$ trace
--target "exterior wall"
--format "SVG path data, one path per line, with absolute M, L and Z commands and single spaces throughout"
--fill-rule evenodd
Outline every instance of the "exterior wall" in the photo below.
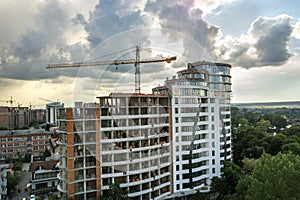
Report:
M 206 81 L 208 73 L 196 70 L 184 70 L 178 73 L 178 78 L 174 77 L 170 80 L 166 81 L 166 87 L 172 97 L 172 116 L 173 158 L 173 189 L 174 191 L 172 195 L 181 194 L 185 191 L 189 191 L 192 189 L 199 189 L 205 186 L 208 182 L 210 175 L 214 176 L 216 172 L 212 154 L 215 150 L 214 137 L 213 139 L 212 129 L 215 125 L 211 112 L 212 104 L 210 100 L 210 91 Z
M 95 103 L 93 107 L 71 108 L 61 109 L 59 113 L 59 121 L 60 130 L 57 131 L 60 135 L 59 141 L 61 158 L 59 168 L 60 166 L 60 172 L 58 175 L 60 182 L 57 189 L 62 193 L 62 198 L 66 198 L 67 196 L 73 199 L 96 199 L 100 191 L 100 176 L 95 175 L 99 175 L 100 163 L 99 155 L 96 147 L 99 146 L 100 140 L 96 141 L 97 137 L 99 140 L 99 130 L 95 130 L 99 125 L 99 109 Z
M 223 167 L 224 160 L 231 160 L 231 120 L 230 103 L 231 91 L 232 93 L 231 86 L 231 77 L 230 73 L 231 65 L 224 63 L 197 62 L 191 64 L 196 68 L 200 70 L 204 70 L 208 72 L 209 76 L 209 85 L 211 92 L 212 98 L 215 98 L 216 102 L 219 106 L 219 110 L 214 112 L 218 118 L 219 123 L 217 127 L 220 135 L 219 139 L 220 143 L 219 150 L 220 154 L 216 156 L 220 158 L 220 166 Z
M 56 188 L 58 184 L 58 180 L 57 176 L 58 172 L 57 170 L 38 170 L 34 172 L 31 182 L 32 184 L 32 191 L 36 191 L 43 190 L 41 191 L 50 190 L 56 190 Z
M 1 105 L 0 110 L 0 127 L 9 128 L 10 126 L 10 112 L 8 107 L 2 107 Z
M 36 121 L 46 121 L 46 110 L 44 109 L 30 109 L 30 118 L 29 122 Z
M 120 183 L 121 188 L 129 192 L 130 199 L 160 199 L 171 193 L 170 166 L 170 153 L 169 106 L 169 99 L 165 96 L 152 95 L 120 94 L 116 94 L 108 97 L 100 97 L 101 113 L 101 122 L 100 126 L 101 138 L 101 184 L 102 194 L 104 194 L 112 183 Z

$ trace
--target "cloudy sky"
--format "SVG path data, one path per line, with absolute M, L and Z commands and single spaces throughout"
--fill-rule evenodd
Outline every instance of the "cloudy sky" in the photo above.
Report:
M 242 0 L 101 0 L 35 0 L 31 1 L 23 0 L 14 1 L 8 0 L 1 0 L 0 5 L 0 100 L 8 100 L 12 96 L 15 102 L 27 106 L 31 103 L 36 106 L 47 103 L 39 98 L 62 101 L 70 107 L 74 101 L 96 101 L 96 96 L 106 95 L 112 92 L 134 92 L 134 66 L 130 65 L 110 66 L 98 66 L 62 69 L 46 69 L 47 64 L 56 63 L 122 59 L 134 58 L 135 54 L 134 46 L 139 45 L 141 49 L 141 59 L 158 58 L 162 56 L 177 56 L 177 61 L 171 64 L 162 63 L 142 65 L 142 92 L 150 92 L 150 88 L 163 83 L 166 77 L 172 77 L 179 70 L 184 68 L 187 63 L 202 60 L 214 62 L 224 62 L 232 64 L 233 102 L 253 102 L 286 101 L 300 100 L 299 88 L 300 84 L 300 15 L 299 11 L 300 5 L 299 0 L 256 0 L 252 1 Z M 0 105 L 8 105 L 4 101 Z

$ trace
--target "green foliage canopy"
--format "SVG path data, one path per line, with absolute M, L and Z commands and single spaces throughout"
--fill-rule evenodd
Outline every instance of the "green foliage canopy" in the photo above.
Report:
M 280 199 L 290 200 L 295 199 L 300 199 L 299 195 L 300 193 L 300 186 L 299 182 L 300 178 L 300 157 L 291 153 L 286 154 L 280 153 L 275 156 L 272 156 L 268 154 L 263 154 L 258 163 L 254 169 L 252 176 L 250 180 L 250 185 L 247 191 L 246 200 L 252 200 L 263 199 L 267 200 Z

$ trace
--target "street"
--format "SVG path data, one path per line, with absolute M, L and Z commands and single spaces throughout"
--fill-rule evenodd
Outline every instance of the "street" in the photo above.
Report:
M 25 198 L 29 199 L 29 195 L 30 189 L 29 187 L 26 192 L 25 189 L 28 183 L 30 183 L 31 172 L 30 174 L 29 169 L 29 167 L 30 163 L 23 163 L 22 175 L 20 179 L 18 186 L 17 184 L 17 188 L 14 192 L 11 198 L 13 199 L 11 200 L 19 200 L 23 198 Z M 18 193 L 18 190 L 20 190 L 20 193 Z

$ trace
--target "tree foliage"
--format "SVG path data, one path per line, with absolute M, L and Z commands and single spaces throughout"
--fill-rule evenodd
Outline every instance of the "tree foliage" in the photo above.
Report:
M 235 188 L 240 178 L 241 170 L 241 168 L 237 165 L 232 162 L 226 161 L 222 172 L 221 177 L 213 177 L 211 184 L 211 189 L 213 193 L 217 193 L 219 194 L 218 199 L 222 199 L 227 195 L 232 194 L 236 192 Z
M 300 193 L 300 184 L 298 184 L 300 177 L 300 156 L 294 154 L 290 152 L 288 153 L 279 153 L 274 156 L 265 153 L 258 159 L 243 159 L 243 167 L 239 169 L 238 166 L 230 165 L 227 163 L 224 167 L 224 172 L 220 178 L 216 177 L 213 178 L 211 184 L 211 192 L 217 195 L 218 199 L 233 200 L 255 200 L 259 199 L 270 200 L 282 200 L 280 199 L 295 200 L 300 199 L 299 195 Z
M 296 155 L 300 155 L 300 125 L 294 125 L 288 128 L 283 129 L 287 124 L 287 120 L 279 114 L 273 113 L 252 113 L 247 110 L 241 110 L 233 108 L 232 116 L 233 120 L 232 127 L 233 132 L 232 133 L 232 151 L 233 161 L 240 166 L 242 166 L 242 160 L 245 158 L 253 158 L 258 159 L 264 152 L 272 155 L 276 155 L 280 152 L 286 152 L 290 151 Z
M 300 190 L 300 186 L 299 182 L 300 178 L 300 157 L 291 153 L 286 154 L 280 153 L 275 156 L 272 156 L 268 154 L 263 154 L 258 163 L 254 169 L 253 174 L 250 180 L 249 188 L 248 188 L 245 200 L 251 200 L 264 199 L 268 200 L 279 199 L 299 199 Z
M 257 110 L 250 111 L 245 109 L 232 108 L 232 150 L 233 162 L 241 168 L 236 167 L 227 163 L 224 166 L 223 172 L 220 177 L 214 177 L 211 182 L 211 191 L 218 199 L 243 200 L 270 199 L 274 200 L 285 199 L 300 199 L 300 186 L 297 182 L 300 178 L 300 125 L 293 125 L 287 128 L 287 121 L 282 112 L 281 114 L 265 111 L 261 112 Z M 295 121 L 290 118 L 289 121 Z
M 102 196 L 101 196 L 100 200 L 130 200 L 130 199 L 127 194 L 128 193 L 124 192 L 118 183 L 113 183 L 115 184 L 110 185 L 108 191 Z
M 21 177 L 21 171 L 14 171 L 16 172 L 11 173 L 13 172 L 7 172 L 7 190 L 10 191 L 16 187 Z
M 48 200 L 60 200 L 61 199 L 57 194 L 53 194 L 49 196 L 48 195 Z

